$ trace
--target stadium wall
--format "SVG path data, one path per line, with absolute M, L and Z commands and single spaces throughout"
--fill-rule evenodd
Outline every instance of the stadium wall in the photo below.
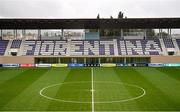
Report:
M 1 56 L 0 59 L 0 64 L 7 64 L 11 63 L 18 64 L 34 64 L 34 57 L 32 56 L 14 56 L 16 57 L 10 56 Z
M 180 56 L 151 56 L 151 63 L 180 63 Z
M 35 64 L 35 56 L 0 56 L 0 64 L 7 64 L 11 63 L 18 64 Z M 149 62 L 154 63 L 180 63 L 180 56 L 151 56 L 151 61 Z M 126 56 L 129 57 L 133 57 L 131 56 Z

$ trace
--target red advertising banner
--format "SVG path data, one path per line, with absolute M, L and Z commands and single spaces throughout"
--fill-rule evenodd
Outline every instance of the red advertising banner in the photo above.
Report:
M 25 68 L 34 67 L 34 64 L 20 64 L 20 68 L 21 67 Z

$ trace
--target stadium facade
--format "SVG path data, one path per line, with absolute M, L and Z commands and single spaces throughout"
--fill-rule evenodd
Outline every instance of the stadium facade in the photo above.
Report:
M 51 38 L 47 39 L 43 39 L 41 34 L 41 30 L 46 29 L 60 29 L 63 36 L 63 30 L 66 29 L 119 29 L 138 29 L 159 29 L 160 33 L 162 30 L 160 29 L 168 29 L 168 34 L 171 38 L 171 29 L 176 29 L 180 28 L 180 18 L 132 18 L 130 19 L 0 19 L 1 38 L 0 43 L 0 64 L 64 64 L 84 64 L 87 66 L 99 66 L 99 64 L 109 63 L 118 65 L 122 66 L 126 65 L 131 66 L 146 66 L 151 63 L 175 64 L 180 63 L 180 39 L 170 38 L 163 38 L 162 35 L 158 38 L 147 39 L 145 35 L 145 38 L 141 39 L 133 38 L 135 39 L 127 39 L 123 38 L 123 34 L 120 35 L 121 38 L 107 39 L 90 39 L 86 38 L 85 40 L 72 40 L 70 39 L 64 40 L 61 38 L 57 39 Z M 21 30 L 23 34 L 28 29 L 32 29 L 37 31 L 38 38 L 34 40 L 18 40 L 15 38 L 12 40 L 3 40 L 3 30 L 13 30 L 14 34 L 14 37 L 17 37 L 17 31 Z

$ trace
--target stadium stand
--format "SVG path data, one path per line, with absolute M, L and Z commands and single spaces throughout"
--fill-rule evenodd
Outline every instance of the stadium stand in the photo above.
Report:
M 23 52 L 19 55 L 26 56 L 42 56 L 49 56 L 53 55 L 58 56 L 58 55 L 71 56 L 83 56 L 90 55 L 97 56 L 99 55 L 103 56 L 108 56 L 129 55 L 164 55 L 164 51 L 166 53 L 168 48 L 175 48 L 174 44 L 172 40 L 173 39 L 163 39 L 163 44 L 165 45 L 165 49 L 163 48 L 159 39 L 149 40 L 150 39 L 143 40 L 145 39 L 126 39 L 122 40 L 116 39 L 112 39 L 114 40 L 61 40 L 32 40 L 28 40 L 24 41 L 18 40 L 14 40 L 12 41 L 10 49 L 20 49 L 18 50 Z M 0 55 L 4 55 L 6 50 L 10 50 L 7 48 L 8 42 L 9 41 L 5 40 L 0 40 Z M 177 44 L 180 49 L 180 39 L 176 39 Z
M 163 39 L 164 43 L 166 48 L 175 48 L 173 43 L 172 39 Z
M 111 19 L 107 18 L 99 19 L 90 19 L 85 19 L 0 19 L 1 24 L 0 27 L 2 40 L 0 40 L 0 64 L 11 64 L 9 65 L 20 64 L 66 64 L 74 66 L 74 64 L 86 64 L 87 67 L 94 66 L 99 66 L 99 64 L 107 63 L 108 64 L 117 64 L 117 66 L 146 66 L 149 64 L 156 65 L 156 63 L 161 63 L 160 66 L 163 64 L 176 64 L 180 62 L 180 39 L 173 37 L 171 30 L 180 28 L 180 18 L 141 18 Z M 70 30 L 74 30 L 78 29 L 84 30 L 82 37 L 73 33 L 66 33 L 65 29 Z M 159 29 L 159 32 L 156 33 L 151 35 L 151 31 L 146 29 Z M 162 28 L 167 30 L 167 36 L 163 36 Z M 56 34 L 50 33 L 57 30 L 61 32 Z M 32 34 L 30 34 L 31 30 L 34 30 Z M 8 29 L 10 33 L 7 32 Z
M 20 48 L 21 42 L 21 40 L 13 40 L 11 46 L 11 48 Z
M 175 40 L 177 41 L 177 44 L 180 50 L 180 39 Z
M 162 54 L 162 49 L 159 40 L 119 40 L 113 39 L 115 40 L 108 41 L 100 40 L 102 41 L 96 40 L 92 41 L 74 40 L 69 42 L 65 41 L 25 41 L 25 44 L 24 51 L 23 55 L 61 55 L 61 54 L 66 55 L 76 56 L 77 55 L 81 56 L 84 55 L 116 55 L 117 52 L 120 55 L 158 55 Z M 70 44 L 70 53 L 68 54 L 67 55 L 68 44 Z M 113 43 L 117 43 L 117 47 L 116 45 L 115 47 L 116 44 Z
M 8 40 L 0 40 L 0 55 L 4 55 L 5 52 L 8 44 Z

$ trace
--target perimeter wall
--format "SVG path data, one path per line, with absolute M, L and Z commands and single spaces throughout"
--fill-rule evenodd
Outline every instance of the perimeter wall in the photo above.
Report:
M 35 60 L 35 57 L 33 56 L 0 56 L 0 64 L 34 64 Z M 151 63 L 180 63 L 180 56 L 151 56 Z

